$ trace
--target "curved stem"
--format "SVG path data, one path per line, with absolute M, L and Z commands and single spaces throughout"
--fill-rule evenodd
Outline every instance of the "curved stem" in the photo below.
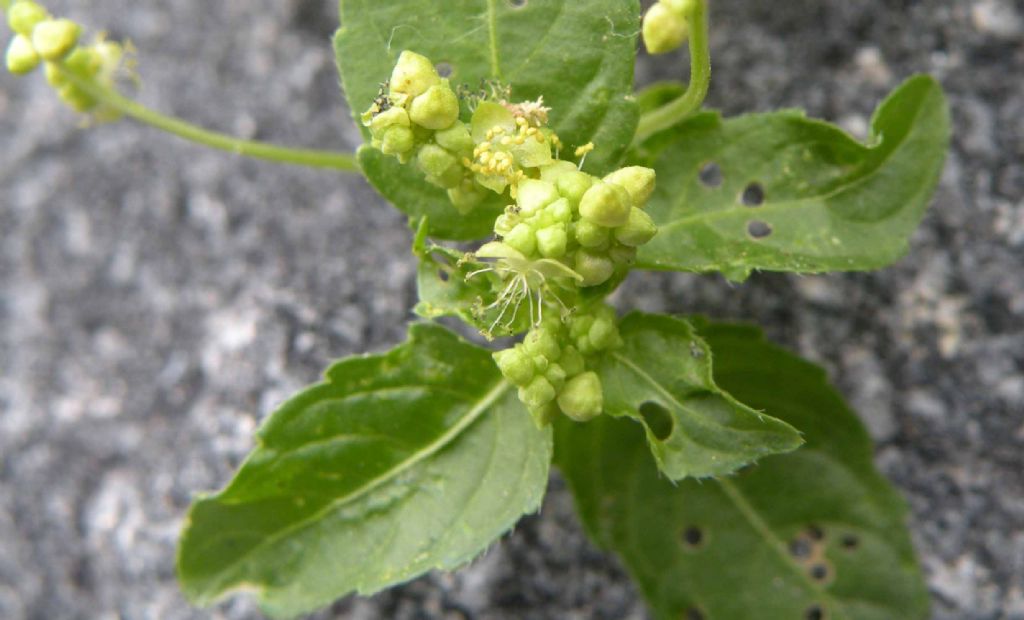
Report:
M 643 115 L 639 122 L 633 144 L 638 144 L 652 135 L 677 123 L 698 110 L 707 95 L 711 72 L 708 35 L 707 0 L 696 0 L 689 19 L 690 25 L 689 49 L 691 62 L 690 81 L 686 91 L 677 99 Z
M 246 156 L 282 163 L 332 169 L 348 172 L 361 172 L 354 154 L 318 150 L 294 149 L 256 141 L 250 141 L 211 131 L 190 123 L 157 112 L 91 80 L 84 79 L 61 66 L 63 76 L 77 87 L 101 103 L 138 121 L 188 140 L 210 147 Z

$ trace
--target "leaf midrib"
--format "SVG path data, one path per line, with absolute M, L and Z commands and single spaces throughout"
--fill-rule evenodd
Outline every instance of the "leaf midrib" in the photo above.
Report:
M 221 585 L 238 566 L 253 554 L 279 541 L 282 537 L 321 519 L 327 514 L 344 506 L 364 496 L 385 483 L 395 478 L 410 468 L 433 455 L 453 441 L 495 403 L 511 387 L 507 380 L 499 379 L 468 413 L 443 434 L 422 449 L 415 452 L 395 467 L 372 479 L 346 496 L 329 503 L 316 512 L 285 527 L 272 534 L 227 565 L 221 572 L 222 577 L 214 582 L 217 587 L 206 588 L 201 598 L 209 598 L 211 590 L 214 596 L 223 589 Z

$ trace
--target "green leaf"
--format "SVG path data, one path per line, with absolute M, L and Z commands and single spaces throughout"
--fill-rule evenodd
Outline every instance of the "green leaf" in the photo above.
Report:
M 823 370 L 765 342 L 757 328 L 717 325 L 700 330 L 715 352 L 715 380 L 738 398 L 803 430 L 807 445 L 793 453 L 768 457 L 737 475 L 712 481 L 687 480 L 675 485 L 661 477 L 649 458 L 641 434 L 627 422 L 606 417 L 578 428 L 562 422 L 556 432 L 556 461 L 571 486 L 586 527 L 600 545 L 621 555 L 658 619 L 701 617 L 710 620 L 746 620 L 750 618 L 854 620 L 918 620 L 928 615 L 928 599 L 905 525 L 906 505 L 873 467 L 870 441 L 862 425 L 827 381 Z
M 641 115 L 655 110 L 684 95 L 686 90 L 686 85 L 680 82 L 674 81 L 661 81 L 652 84 L 637 92 L 635 95 L 639 110 Z
M 184 591 L 193 601 L 205 605 L 232 589 L 255 590 L 269 614 L 288 616 L 312 609 L 353 591 L 367 595 L 435 568 L 452 569 L 473 558 L 524 514 L 538 509 L 547 480 L 551 451 L 551 433 L 538 431 L 485 350 L 465 342 L 441 327 L 421 323 L 412 327 L 409 341 L 388 353 L 344 359 L 328 369 L 326 381 L 296 395 L 273 414 L 258 431 L 259 444 L 225 490 L 194 503 L 179 547 L 178 572 Z
M 587 156 L 585 170 L 599 176 L 616 168 L 633 136 L 639 114 L 631 93 L 640 8 L 638 0 L 532 0 L 518 7 L 507 0 L 340 0 L 341 27 L 334 41 L 344 91 L 356 121 L 377 95 L 380 83 L 388 79 L 399 53 L 407 48 L 451 67 L 451 84 L 467 84 L 475 90 L 483 79 L 496 79 L 511 86 L 513 100 L 534 100 L 543 95 L 545 105 L 551 107 L 550 122 L 569 151 L 592 140 L 598 148 Z M 428 184 L 419 174 L 391 159 L 363 152 L 359 158 L 369 181 L 401 210 L 413 217 L 430 214 L 431 236 L 456 240 L 488 236 L 496 211 L 485 224 L 483 215 L 461 224 L 443 192 Z
M 754 114 L 723 120 L 715 113 L 701 113 L 649 139 L 640 150 L 658 172 L 658 186 L 647 209 L 660 228 L 658 235 L 640 250 L 638 265 L 650 269 L 693 271 L 722 271 L 729 279 L 742 280 L 754 269 L 803 272 L 866 270 L 886 266 L 907 252 L 909 237 L 919 223 L 939 177 L 949 141 L 949 112 L 940 85 L 928 76 L 916 76 L 899 87 L 875 112 L 868 145 L 858 142 L 833 125 L 805 118 L 800 111 Z M 701 174 L 713 163 L 721 173 L 720 185 L 702 183 Z M 755 207 L 743 203 L 749 187 L 749 198 L 763 193 L 763 201 Z
M 666 316 L 632 313 L 619 323 L 624 347 L 602 357 L 596 370 L 604 387 L 605 412 L 613 416 L 629 417 L 643 424 L 650 447 L 661 470 L 670 479 L 724 475 L 763 456 L 793 450 L 801 444 L 800 436 L 791 426 L 742 404 L 717 386 L 712 376 L 712 361 L 709 348 L 686 321 Z
M 437 238 L 464 241 L 479 239 L 493 233 L 492 227 L 497 216 L 501 213 L 506 201 L 496 194 L 490 196 L 467 215 L 460 214 L 453 206 L 445 190 L 426 182 L 423 175 L 413 164 L 401 165 L 395 159 L 368 145 L 361 145 L 357 151 L 357 157 L 361 168 L 367 178 L 386 199 L 410 217 L 410 226 L 415 226 L 422 218 L 427 217 L 430 235 Z

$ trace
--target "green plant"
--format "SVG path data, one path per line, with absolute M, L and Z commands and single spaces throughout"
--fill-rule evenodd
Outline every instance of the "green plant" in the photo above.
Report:
M 261 427 L 256 448 L 224 491 L 196 500 L 181 541 L 178 568 L 184 591 L 200 605 L 241 587 L 256 590 L 269 613 L 287 617 L 352 592 L 368 594 L 435 568 L 455 568 L 476 556 L 521 516 L 539 507 L 553 461 L 570 483 L 586 528 L 600 545 L 620 553 L 658 618 L 919 618 L 927 612 L 927 599 L 902 522 L 905 506 L 871 466 L 868 436 L 817 368 L 767 343 L 755 328 L 635 312 L 619 319 L 605 300 L 634 268 L 722 273 L 739 282 L 756 269 L 805 273 L 881 268 L 904 253 L 937 179 L 948 139 L 948 116 L 940 87 L 927 76 L 910 78 L 877 109 L 868 144 L 792 110 L 727 119 L 701 108 L 709 78 L 706 0 L 663 0 L 648 12 L 641 29 L 651 51 L 666 52 L 688 40 L 692 73 L 689 85 L 661 84 L 634 95 L 631 84 L 640 6 L 632 0 L 462 0 L 451 2 L 343 0 L 336 49 L 344 91 L 368 142 L 355 156 L 280 148 L 221 136 L 148 110 L 118 93 L 118 79 L 131 76 L 125 46 L 104 40 L 81 46 L 77 23 L 52 18 L 35 2 L 19 0 L 6 7 L 13 36 L 6 55 L 7 68 L 21 75 L 44 63 L 47 79 L 70 106 L 103 121 L 126 115 L 205 144 L 273 160 L 362 172 L 414 225 L 421 317 L 457 316 L 488 338 L 526 335 L 498 352 L 470 343 L 432 321 L 413 324 L 407 342 L 386 353 L 340 360 L 316 384 L 283 404 Z M 469 253 L 452 243 L 493 237 Z

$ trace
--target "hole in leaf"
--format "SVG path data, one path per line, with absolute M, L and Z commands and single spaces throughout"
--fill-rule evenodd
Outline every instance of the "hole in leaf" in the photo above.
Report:
M 451 76 L 453 72 L 453 67 L 450 63 L 446 62 L 439 62 L 435 67 L 440 77 L 447 78 Z
M 806 558 L 811 554 L 812 548 L 811 543 L 805 538 L 801 536 L 791 541 L 789 547 L 790 554 L 796 558 Z
M 695 607 L 689 607 L 684 613 L 681 620 L 705 620 L 705 615 L 699 608 Z
M 437 273 L 438 276 L 441 281 L 446 282 L 449 280 L 449 276 L 448 272 L 442 269 L 439 269 Z
M 825 620 L 825 613 L 821 606 L 817 605 L 813 605 L 806 609 L 804 616 L 805 620 Z
M 704 541 L 704 533 L 699 527 L 691 526 L 684 529 L 682 535 L 683 542 L 690 548 L 698 548 Z
M 651 401 L 645 401 L 639 408 L 639 412 L 650 430 L 659 441 L 663 441 L 669 437 L 673 429 L 673 422 L 670 414 L 665 407 L 658 403 Z
M 829 579 L 831 572 L 828 565 L 823 563 L 819 563 L 811 566 L 809 571 L 812 578 L 819 582 L 824 582 Z
M 522 8 L 526 6 L 528 0 L 509 0 L 509 5 L 514 8 Z
M 752 220 L 748 223 L 747 228 L 748 234 L 755 239 L 761 239 L 769 236 L 772 232 L 772 227 L 766 222 L 759 220 Z
M 841 544 L 844 549 L 851 550 L 857 549 L 859 545 L 859 537 L 853 534 L 847 534 L 841 539 Z
M 741 201 L 743 205 L 750 207 L 756 207 L 762 205 L 765 200 L 765 193 L 762 185 L 756 182 L 752 182 L 745 188 L 741 196 Z
M 816 541 L 820 541 L 825 538 L 825 534 L 823 529 L 819 526 L 815 524 L 809 524 L 806 529 L 806 533 L 808 537 L 812 540 Z
M 723 174 L 719 165 L 714 162 L 708 162 L 702 166 L 698 173 L 698 177 L 701 183 L 707 187 L 719 187 L 723 182 Z

